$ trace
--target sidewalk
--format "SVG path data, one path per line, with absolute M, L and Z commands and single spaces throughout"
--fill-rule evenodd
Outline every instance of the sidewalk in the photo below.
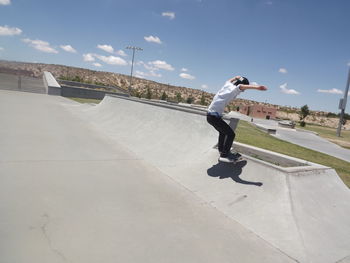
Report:
M 276 129 L 276 134 L 272 135 L 280 139 L 317 151 L 327 154 L 346 161 L 350 162 L 350 150 L 340 147 L 340 146 L 320 137 L 311 132 L 300 131 L 293 129 L 283 128 L 278 126 L 278 122 L 273 120 L 266 120 L 262 119 L 254 118 L 254 123 L 255 123 L 267 128 L 272 128 Z M 247 121 L 251 121 L 251 117 L 235 112 L 230 112 L 230 117 L 238 118 Z

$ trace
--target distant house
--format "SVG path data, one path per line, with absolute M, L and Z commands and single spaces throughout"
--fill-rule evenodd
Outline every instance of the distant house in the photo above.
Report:
M 237 111 L 238 111 L 242 114 L 243 114 L 256 118 L 271 119 L 275 119 L 276 117 L 276 115 L 277 109 L 272 107 L 268 107 L 261 105 L 254 105 L 250 106 L 241 106 L 237 107 Z

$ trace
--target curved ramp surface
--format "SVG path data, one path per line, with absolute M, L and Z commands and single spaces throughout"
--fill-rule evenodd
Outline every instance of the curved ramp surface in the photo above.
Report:
M 81 116 L 91 123 L 102 132 L 135 153 L 140 158 L 145 160 L 232 219 L 248 229 L 291 258 L 300 262 L 336 262 L 349 256 L 350 252 L 350 192 L 333 169 L 299 160 L 302 166 L 283 168 L 246 156 L 246 160 L 233 165 L 217 163 L 217 151 L 212 147 L 216 144 L 217 136 L 216 131 L 206 123 L 205 116 L 185 112 L 150 104 L 144 101 L 107 96 L 99 105 L 83 110 Z

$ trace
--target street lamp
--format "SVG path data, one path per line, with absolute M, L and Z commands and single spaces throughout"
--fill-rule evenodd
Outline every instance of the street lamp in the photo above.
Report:
M 132 61 L 131 70 L 130 78 L 129 93 L 131 96 L 132 80 L 133 72 L 133 68 L 134 60 L 135 50 L 142 51 L 143 49 L 139 47 L 129 46 L 127 46 L 126 49 L 132 49 L 133 51 Z
M 349 69 L 347 84 L 345 89 L 344 98 L 342 99 L 340 99 L 339 108 L 341 110 L 340 115 L 339 122 L 337 130 L 337 136 L 340 137 L 341 129 L 343 122 L 344 115 L 347 101 L 348 93 L 350 82 L 350 66 Z

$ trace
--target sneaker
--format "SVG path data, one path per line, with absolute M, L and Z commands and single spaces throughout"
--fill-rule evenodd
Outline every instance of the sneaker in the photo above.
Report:
M 237 152 L 231 152 L 230 151 L 229 156 L 231 156 L 235 159 L 239 159 L 241 156 L 242 155 Z
M 235 159 L 239 159 L 241 156 L 241 154 L 237 152 L 230 152 L 227 154 Z M 223 152 L 219 152 L 220 156 L 222 153 Z
M 218 160 L 220 162 L 230 163 L 234 163 L 235 161 L 235 160 L 232 156 L 228 155 L 230 156 L 222 157 L 220 156 Z

